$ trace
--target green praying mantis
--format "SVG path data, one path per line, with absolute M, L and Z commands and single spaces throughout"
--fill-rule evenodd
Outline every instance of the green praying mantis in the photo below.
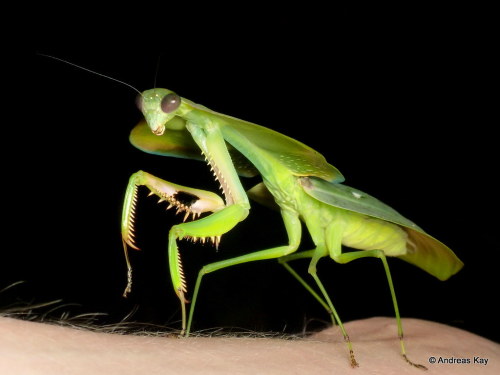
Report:
M 169 269 L 173 287 L 180 301 L 182 313 L 182 335 L 189 336 L 201 283 L 206 274 L 239 264 L 260 260 L 277 259 L 313 296 L 329 313 L 334 324 L 338 324 L 348 347 L 351 364 L 354 368 L 357 364 L 349 337 L 329 296 L 317 274 L 316 265 L 322 257 L 330 256 L 336 263 L 347 263 L 356 259 L 367 257 L 379 258 L 382 262 L 388 282 L 396 316 L 402 357 L 410 364 L 420 368 L 426 368 L 409 360 L 404 346 L 402 325 L 392 279 L 386 256 L 397 257 L 417 266 L 441 280 L 445 280 L 460 270 L 463 264 L 453 251 L 394 210 L 370 195 L 342 184 L 344 177 L 320 153 L 300 142 L 270 129 L 213 111 L 184 98 L 169 90 L 160 88 L 144 91 L 138 98 L 138 106 L 145 118 L 131 132 L 130 141 L 137 148 L 148 153 L 181 158 L 205 159 L 222 189 L 224 199 L 211 192 L 177 185 L 142 171 L 133 174 L 130 178 L 125 197 L 121 224 L 122 238 L 128 270 L 128 282 L 124 295 L 130 293 L 132 281 L 132 270 L 128 256 L 128 247 L 138 249 L 134 236 L 134 224 L 139 186 L 146 186 L 153 195 L 184 214 L 184 222 L 173 226 L 169 231 L 168 242 Z M 187 291 L 178 244 L 180 240 L 211 242 L 217 247 L 222 236 L 247 217 L 250 207 L 249 197 L 265 205 L 279 208 L 288 238 L 288 244 L 258 251 L 206 265 L 199 271 L 188 316 L 186 312 Z M 309 272 L 320 291 L 320 295 L 290 266 L 289 261 L 310 258 Z M 314 249 L 297 253 L 301 240 L 302 220 L 316 245 Z M 246 193 L 238 176 L 251 177 L 262 175 L 262 181 Z M 356 250 L 343 253 L 342 244 Z M 200 218 L 205 212 L 210 214 Z
M 393 283 L 386 256 L 397 257 L 422 269 L 440 280 L 446 280 L 462 268 L 463 264 L 453 251 L 390 207 L 366 193 L 342 184 L 345 177 L 318 152 L 298 141 L 268 128 L 213 111 L 165 89 L 156 88 L 139 93 L 137 104 L 145 118 L 131 132 L 130 141 L 137 148 L 148 153 L 172 157 L 205 160 L 220 184 L 224 199 L 213 192 L 177 185 L 140 170 L 131 176 L 126 190 L 121 222 L 121 233 L 128 273 L 128 282 L 123 295 L 129 294 L 132 286 L 132 269 L 128 253 L 129 248 L 138 250 L 134 232 L 139 186 L 145 186 L 153 194 L 183 215 L 183 223 L 173 225 L 168 234 L 168 260 L 172 285 L 181 305 L 182 317 L 181 335 L 189 336 L 201 283 L 205 275 L 234 265 L 261 260 L 275 259 L 300 282 L 326 310 L 334 323 L 338 325 L 347 345 L 352 367 L 358 366 L 349 337 L 330 298 L 317 273 L 317 262 L 328 255 L 337 263 L 347 263 L 360 258 L 371 257 L 379 258 L 383 265 L 389 286 L 397 323 L 401 354 L 407 363 L 425 370 L 425 366 L 413 362 L 407 357 L 403 336 L 403 330 Z M 258 251 L 205 265 L 198 274 L 189 311 L 186 311 L 187 291 L 178 244 L 181 240 L 212 243 L 217 248 L 222 236 L 247 217 L 250 209 L 249 198 L 280 211 L 288 238 L 288 244 Z M 299 259 L 310 259 L 308 271 L 320 292 L 319 293 L 294 270 L 289 263 Z M 302 221 L 316 246 L 310 250 L 297 252 L 301 241 Z M 253 177 L 259 175 L 263 181 L 246 192 L 238 177 Z M 51 56 L 47 56 L 85 70 L 90 70 Z M 343 245 L 355 251 L 343 252 Z M 105 76 L 128 86 L 133 87 L 121 81 Z

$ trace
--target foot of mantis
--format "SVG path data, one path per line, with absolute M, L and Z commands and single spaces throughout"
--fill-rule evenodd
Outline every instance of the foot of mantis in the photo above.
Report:
M 351 342 L 342 322 L 327 292 L 317 274 L 316 265 L 320 258 L 328 255 L 327 249 L 323 246 L 318 246 L 316 249 L 293 254 L 279 259 L 279 263 L 283 265 L 313 296 L 326 310 L 329 314 L 332 320 L 333 324 L 338 324 L 348 348 L 352 368 L 359 366 L 355 358 Z M 291 260 L 300 259 L 303 258 L 311 258 L 311 262 L 308 271 L 314 279 L 324 298 L 324 301 L 306 281 L 301 278 L 287 263 Z
M 349 338 L 331 301 L 327 293 L 316 274 L 316 264 L 320 257 L 325 256 L 324 251 L 318 249 L 305 251 L 287 256 L 279 259 L 279 263 L 283 265 L 313 296 L 326 310 L 330 315 L 334 324 L 337 322 L 343 334 L 350 351 L 352 367 L 357 366 L 349 340 Z M 398 336 L 400 341 L 401 355 L 407 363 L 417 368 L 425 370 L 428 369 L 423 365 L 412 362 L 407 356 L 403 336 L 403 329 L 397 301 L 390 271 L 385 254 L 380 250 L 367 250 L 345 253 L 338 255 L 331 255 L 336 262 L 344 264 L 353 260 L 365 257 L 374 257 L 378 258 L 382 261 L 388 282 L 394 308 L 398 329 Z M 309 268 L 309 273 L 313 276 L 325 299 L 324 301 L 306 281 L 295 272 L 288 263 L 290 261 L 305 258 L 312 258 Z

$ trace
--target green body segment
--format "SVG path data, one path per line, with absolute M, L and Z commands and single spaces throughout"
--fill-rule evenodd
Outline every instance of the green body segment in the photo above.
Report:
M 266 155 L 290 173 L 296 176 L 314 176 L 332 182 L 340 182 L 344 181 L 344 177 L 337 169 L 327 162 L 323 155 L 300 142 L 270 129 L 254 124 L 246 122 L 230 117 L 221 115 L 221 129 L 227 142 L 246 156 L 249 161 L 256 167 L 264 177 L 270 170 L 259 169 L 260 155 Z
M 383 250 L 386 255 L 401 258 L 423 269 L 441 280 L 445 280 L 460 270 L 463 264 L 449 248 L 424 232 L 420 227 L 402 216 L 395 210 L 367 194 L 339 183 L 333 183 L 317 177 L 297 177 L 296 169 L 292 170 L 279 154 L 269 152 L 253 142 L 248 137 L 232 127 L 223 127 L 223 133 L 227 142 L 237 149 L 254 164 L 261 174 L 265 185 L 277 204 L 282 208 L 295 212 L 305 223 L 316 245 L 323 242 L 332 258 L 341 253 L 341 245 L 362 250 Z
M 445 280 L 459 271 L 463 266 L 462 261 L 445 245 L 425 232 L 414 223 L 401 215 L 396 211 L 373 197 L 359 190 L 340 184 L 331 184 L 315 178 L 301 178 L 300 183 L 306 192 L 312 197 L 332 207 L 336 207 L 346 211 L 358 213 L 388 223 L 396 224 L 404 233 L 407 245 L 405 251 L 400 253 L 393 253 L 385 251 L 387 255 L 398 257 L 421 268 L 441 280 Z M 345 242 L 344 245 L 367 250 L 361 247 L 353 246 Z
M 177 209 L 192 212 L 195 207 L 204 207 L 204 211 L 213 213 L 197 220 L 172 226 L 169 235 L 168 253 L 170 272 L 173 286 L 181 302 L 182 311 L 183 333 L 189 334 L 193 313 L 202 279 L 205 274 L 246 262 L 276 258 L 325 308 L 341 329 L 349 349 L 352 366 L 357 365 L 348 336 L 328 295 L 317 274 L 316 265 L 320 258 L 329 256 L 338 263 L 345 263 L 364 257 L 378 257 L 383 263 L 390 289 L 397 321 L 402 354 L 406 361 L 420 368 L 406 357 L 401 320 L 386 256 L 397 257 L 421 268 L 439 279 L 444 280 L 459 271 L 463 264 L 450 249 L 391 208 L 365 193 L 341 184 L 345 178 L 321 154 L 300 142 L 267 128 L 218 113 L 180 97 L 167 89 L 156 89 L 143 92 L 140 106 L 145 118 L 132 132 L 130 138 L 132 144 L 143 151 L 159 155 L 206 160 L 220 184 L 225 201 L 199 190 L 182 187 L 142 172 L 130 180 L 123 211 L 122 234 L 125 250 L 127 245 L 136 248 L 133 238 L 133 224 L 138 185 L 147 186 L 151 192 L 175 205 Z M 185 310 L 187 288 L 183 275 L 178 241 L 184 239 L 203 242 L 209 240 L 218 246 L 221 236 L 247 217 L 251 205 L 238 176 L 252 177 L 260 174 L 263 181 L 248 192 L 249 196 L 261 203 L 280 210 L 288 237 L 288 244 L 255 252 L 207 265 L 199 272 L 188 317 Z M 320 291 L 316 293 L 287 263 L 302 258 L 311 258 L 309 271 Z M 315 244 L 314 249 L 296 254 L 301 238 L 300 219 L 304 222 Z M 189 194 L 189 202 L 180 207 L 176 198 L 181 190 Z M 129 269 L 129 281 L 126 292 L 131 290 L 131 268 L 127 258 Z M 342 244 L 357 251 L 343 253 Z

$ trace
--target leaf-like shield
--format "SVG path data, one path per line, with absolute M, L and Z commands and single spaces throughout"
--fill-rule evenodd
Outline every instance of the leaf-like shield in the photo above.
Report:
M 203 156 L 200 149 L 185 126 L 185 120 L 175 116 L 167 125 L 165 132 L 161 136 L 154 135 L 144 119 L 134 127 L 130 135 L 130 142 L 137 148 L 147 153 L 165 156 L 189 159 L 204 160 Z M 247 177 L 253 177 L 259 174 L 257 170 L 240 152 L 230 145 L 227 145 L 230 156 L 237 172 L 240 176 Z

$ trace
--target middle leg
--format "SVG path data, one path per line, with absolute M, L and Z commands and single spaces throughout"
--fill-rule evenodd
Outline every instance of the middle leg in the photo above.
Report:
M 279 258 L 285 256 L 296 251 L 299 246 L 301 237 L 301 224 L 297 214 L 287 210 L 282 210 L 281 212 L 287 233 L 289 242 L 289 244 L 259 251 L 233 258 L 205 265 L 199 272 L 194 291 L 192 301 L 190 308 L 188 321 L 187 325 L 186 336 L 189 335 L 196 303 L 202 279 L 204 275 L 225 268 L 235 265 L 260 260 Z

